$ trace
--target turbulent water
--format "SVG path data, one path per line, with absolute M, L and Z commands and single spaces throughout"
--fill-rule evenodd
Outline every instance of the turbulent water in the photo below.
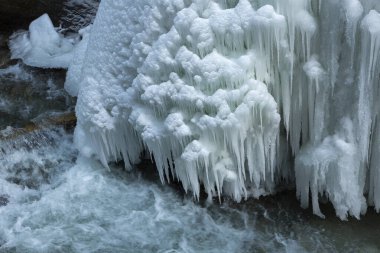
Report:
M 16 64 L 0 70 L 0 128 L 2 129 L 10 125 L 14 127 L 21 127 L 42 114 L 48 112 L 56 112 L 69 110 L 73 110 L 73 103 L 74 99 L 69 96 L 64 90 L 62 86 L 64 79 L 64 72 L 60 71 L 42 71 L 37 69 L 29 68 L 21 64 Z
M 73 147 L 71 134 L 59 129 L 53 128 L 40 132 L 33 132 L 21 137 L 29 143 L 37 138 L 36 142 L 44 144 L 31 149 L 27 144 L 13 149 L 3 141 L 0 163 L 0 252 L 182 252 L 380 252 L 380 243 L 377 239 L 380 230 L 378 225 L 380 221 L 378 216 L 369 214 L 361 221 L 340 222 L 334 217 L 331 209 L 331 219 L 322 220 L 305 211 L 299 209 L 293 193 L 236 204 L 232 201 L 226 200 L 221 204 L 209 204 L 205 201 L 194 202 L 191 196 L 185 195 L 181 189 L 161 184 L 150 163 L 142 163 L 136 171 L 128 173 L 115 164 L 109 171 L 97 162 L 81 158 L 76 161 L 76 151 Z

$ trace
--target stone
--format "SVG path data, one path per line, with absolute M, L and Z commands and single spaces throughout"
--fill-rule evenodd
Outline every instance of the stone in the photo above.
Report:
M 60 14 L 63 9 L 64 1 L 60 0 L 0 0 L 0 31 L 11 31 L 21 29 L 27 29 L 31 21 L 32 21 L 40 16 L 45 13 L 48 13 L 50 17 L 52 17 L 54 23 L 57 25 Z

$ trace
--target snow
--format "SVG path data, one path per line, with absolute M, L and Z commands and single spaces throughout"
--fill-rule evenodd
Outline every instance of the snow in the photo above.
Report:
M 352 122 L 348 119 L 343 119 L 341 123 L 342 130 L 331 136 L 327 136 L 318 146 L 305 146 L 297 157 L 295 166 L 296 174 L 296 178 L 304 178 L 309 180 L 297 180 L 297 194 L 300 198 L 302 207 L 307 207 L 309 202 L 309 187 L 311 192 L 312 200 L 313 212 L 320 217 L 324 217 L 319 207 L 318 200 L 318 194 L 326 195 L 334 206 L 338 217 L 344 220 L 347 218 L 347 213 L 359 219 L 361 214 L 366 211 L 365 199 L 363 195 L 363 188 L 360 181 L 360 160 L 357 159 L 357 152 L 354 140 Z
M 48 15 L 44 14 L 30 24 L 28 32 L 22 31 L 16 33 L 12 35 L 9 45 L 11 50 L 11 59 L 22 59 L 25 64 L 36 67 L 47 68 L 68 68 L 73 58 L 73 52 L 77 43 L 79 43 L 73 38 L 64 38 L 54 27 Z
M 317 1 L 306 0 L 236 1 L 209 0 L 205 1 L 161 0 L 155 1 L 109 0 L 101 2 L 97 16 L 91 29 L 83 33 L 82 43 L 69 51 L 75 55 L 69 66 L 66 87 L 70 94 L 78 96 L 76 111 L 78 122 L 74 140 L 83 155 L 96 157 L 107 167 L 110 161 L 123 160 L 129 170 L 138 162 L 143 151 L 147 151 L 156 163 L 162 182 L 180 181 L 186 191 L 190 191 L 199 199 L 202 184 L 210 199 L 227 195 L 239 201 L 250 196 L 273 193 L 280 182 L 295 182 L 302 207 L 308 207 L 310 191 L 314 214 L 324 217 L 318 203 L 321 197 L 327 198 L 334 206 L 338 217 L 345 220 L 349 215 L 359 218 L 370 204 L 380 211 L 379 151 L 380 133 L 378 118 L 380 70 L 378 59 L 380 44 L 380 4 L 373 0 Z M 65 41 L 44 18 L 37 23 L 47 42 L 44 52 L 51 48 L 54 56 L 62 52 L 52 45 Z M 17 43 L 19 49 L 25 44 L 34 51 L 40 43 L 30 39 L 24 39 L 27 43 Z
M 359 0 L 346 0 L 343 2 L 345 2 L 343 7 L 345 10 L 347 24 L 346 29 L 346 35 L 351 44 L 355 42 L 355 37 L 354 37 L 356 34 L 357 24 L 364 11 L 362 5 Z M 355 47 L 354 45 L 353 48 Z
M 80 82 L 81 72 L 85 55 L 87 48 L 91 29 L 91 25 L 81 29 L 78 33 L 81 37 L 81 41 L 77 44 L 75 48 L 72 52 L 72 58 L 69 63 L 70 67 L 68 70 L 65 83 L 65 88 L 68 93 L 72 96 L 77 96 L 79 91 L 79 87 L 78 83 Z

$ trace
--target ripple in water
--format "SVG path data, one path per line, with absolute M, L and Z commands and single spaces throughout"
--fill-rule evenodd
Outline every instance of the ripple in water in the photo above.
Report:
M 355 238 L 355 233 L 350 236 L 348 228 L 352 228 L 351 224 L 364 224 L 362 223 L 341 223 L 336 219 L 328 221 L 313 217 L 306 219 L 297 208 L 293 212 L 290 205 L 282 205 L 289 200 L 270 199 L 266 201 L 251 201 L 241 204 L 226 201 L 220 205 L 195 202 L 179 189 L 162 184 L 153 176 L 148 177 L 143 175 L 152 175 L 155 170 L 144 165 L 146 172 L 142 173 L 140 168 L 131 174 L 114 165 L 109 172 L 96 161 L 80 158 L 75 162 L 76 153 L 72 144 L 72 136 L 60 130 L 54 129 L 44 133 L 48 142 L 33 149 L 20 147 L 13 151 L 10 145 L 0 163 L 0 252 L 171 252 L 351 252 L 376 252 L 379 248 L 376 242 L 360 244 L 361 238 Z M 337 223 L 345 225 L 339 229 Z M 368 233 L 377 231 L 369 229 Z

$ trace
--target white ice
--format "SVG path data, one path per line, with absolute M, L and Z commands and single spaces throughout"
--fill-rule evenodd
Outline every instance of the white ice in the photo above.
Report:
M 46 13 L 31 23 L 27 32 L 23 31 L 17 32 L 11 36 L 9 45 L 11 49 L 12 59 L 22 59 L 25 64 L 36 67 L 47 68 L 68 68 L 73 58 L 73 52 L 78 42 L 76 38 L 66 38 L 61 34 L 54 27 L 48 15 Z
M 89 35 L 84 36 L 83 43 L 70 65 L 66 85 L 70 94 L 78 96 L 76 142 L 83 155 L 96 156 L 106 167 L 110 161 L 123 160 L 129 170 L 138 162 L 143 151 L 147 151 L 155 161 L 162 181 L 177 180 L 198 199 L 202 184 L 209 197 L 228 195 L 238 201 L 249 196 L 275 192 L 280 182 L 294 182 L 303 207 L 309 206 L 309 190 L 311 194 L 314 213 L 322 217 L 318 202 L 323 195 L 333 204 L 339 217 L 344 220 L 349 214 L 359 218 L 370 204 L 380 210 L 379 152 L 380 131 L 378 119 L 380 71 L 378 57 L 380 46 L 380 4 L 374 0 L 316 1 L 306 0 L 247 0 L 233 1 L 211 0 L 204 1 L 162 0 L 155 1 L 110 0 L 101 2 L 98 13 Z M 65 40 L 57 34 L 51 24 L 45 19 L 34 24 L 46 34 L 47 46 Z M 28 41 L 17 45 L 40 45 L 39 40 L 18 39 Z

